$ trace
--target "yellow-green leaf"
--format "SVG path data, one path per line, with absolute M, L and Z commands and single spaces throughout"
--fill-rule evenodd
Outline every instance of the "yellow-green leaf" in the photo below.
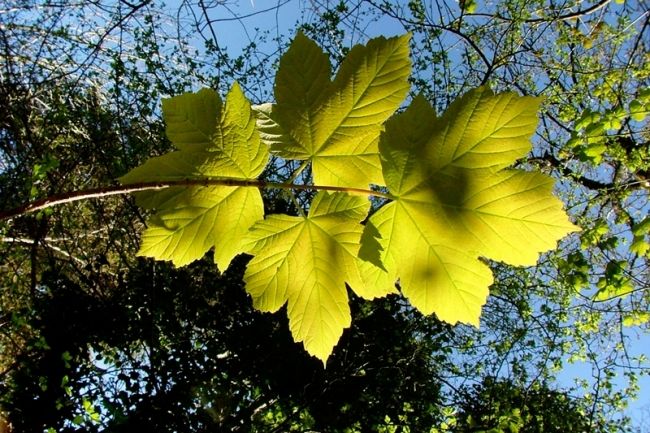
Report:
M 149 160 L 119 179 L 123 184 L 157 181 L 161 182 L 188 179 L 221 178 L 254 179 L 262 172 L 268 160 L 268 149 L 261 142 L 255 126 L 255 118 L 248 101 L 236 83 L 230 91 L 223 106 L 217 94 L 211 90 L 205 89 L 196 93 L 186 94 L 163 101 L 163 114 L 167 124 L 167 135 L 180 150 Z M 183 266 L 203 256 L 208 249 L 215 246 L 215 261 L 221 269 L 225 269 L 235 255 L 242 251 L 242 240 L 255 222 L 263 218 L 263 201 L 257 189 L 220 186 L 190 186 L 170 188 L 159 192 L 145 192 L 137 194 L 137 201 L 141 206 L 158 210 L 148 222 L 148 227 L 143 234 L 139 255 L 172 261 L 176 266 Z
M 382 296 L 394 289 L 390 287 L 371 286 L 370 281 L 361 281 L 358 276 L 371 268 L 364 269 L 369 263 L 358 259 L 359 246 L 364 227 L 359 222 L 364 219 L 369 208 L 369 203 L 366 199 L 341 193 L 331 194 L 319 191 L 311 204 L 309 214 L 303 218 L 284 215 L 272 215 L 254 225 L 249 235 L 250 245 L 248 252 L 255 255 L 248 265 L 244 278 L 247 290 L 253 298 L 254 306 L 263 311 L 276 311 L 286 303 L 291 332 L 296 342 L 302 342 L 309 353 L 325 362 L 342 334 L 343 329 L 350 325 L 350 313 L 346 288 L 348 282 L 358 294 L 368 297 Z
M 634 291 L 634 287 L 628 279 L 622 279 L 614 281 L 610 283 L 604 278 L 600 278 L 598 286 L 603 286 L 598 291 L 594 297 L 594 300 L 599 301 L 606 301 L 618 298 L 624 298 Z
M 386 39 L 382 37 L 371 40 L 367 45 L 354 47 L 343 62 L 334 81 L 330 82 L 330 67 L 328 58 L 316 44 L 299 32 L 289 49 L 281 59 L 275 86 L 276 104 L 271 107 L 261 107 L 258 113 L 260 131 L 274 153 L 287 159 L 312 160 L 315 184 L 354 187 L 366 187 L 370 184 L 383 184 L 377 145 L 383 122 L 398 108 L 409 88 L 407 79 L 410 72 L 408 35 Z
M 371 219 L 371 223 L 377 226 L 382 236 L 384 249 L 383 261 L 392 281 L 398 279 L 403 293 L 418 310 L 425 314 L 436 313 L 439 319 L 451 323 L 462 322 L 477 325 L 481 309 L 488 295 L 488 287 L 492 281 L 492 276 L 488 267 L 482 263 L 461 244 L 452 242 L 448 239 L 437 237 L 435 232 L 431 230 L 429 215 L 422 219 L 406 204 L 399 200 L 383 207 Z
M 221 100 L 218 94 L 212 89 L 203 89 L 195 93 L 187 93 L 171 98 L 163 99 L 162 104 L 167 136 L 177 148 L 192 151 L 211 146 L 211 137 L 217 127 L 218 116 L 221 111 Z
M 635 99 L 635 100 L 631 101 L 629 108 L 631 118 L 636 121 L 640 122 L 644 120 L 650 113 L 650 108 L 646 107 L 645 104 L 641 103 L 639 100 Z
M 444 321 L 478 324 L 480 309 L 486 298 L 491 276 L 489 270 L 478 258 L 483 257 L 518 265 L 535 264 L 539 253 L 554 248 L 558 240 L 576 228 L 568 219 L 559 200 L 552 195 L 552 180 L 544 175 L 505 168 L 529 151 L 531 146 L 529 139 L 535 129 L 538 100 L 509 93 L 494 95 L 485 87 L 470 92 L 452 104 L 442 117 L 435 119 L 430 105 L 422 98 L 416 98 L 410 107 L 387 122 L 385 134 L 381 137 L 380 148 L 387 187 L 397 199 L 371 217 L 370 222 L 378 228 L 383 240 L 385 265 L 389 273 L 399 280 L 403 292 L 417 308 L 426 313 L 434 312 Z
M 157 207 L 158 212 L 148 220 L 147 227 L 142 236 L 140 249 L 137 255 L 171 261 L 177 266 L 184 266 L 200 258 L 211 248 L 216 245 L 214 259 L 220 269 L 224 270 L 235 256 L 243 251 L 243 239 L 252 225 L 264 217 L 261 195 L 257 189 L 233 187 L 210 186 L 201 187 L 175 188 L 176 195 L 166 198 L 165 202 Z
M 646 312 L 635 312 L 631 313 L 628 313 L 624 315 L 622 322 L 624 326 L 628 327 L 642 325 L 650 322 L 650 313 Z

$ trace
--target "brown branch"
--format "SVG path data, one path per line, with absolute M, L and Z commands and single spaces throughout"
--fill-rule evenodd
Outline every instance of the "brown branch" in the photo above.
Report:
M 140 3 L 134 5 L 123 1 L 130 9 L 124 16 L 120 16 L 118 20 L 107 28 L 92 47 L 91 52 L 87 55 L 85 59 L 79 62 L 74 69 L 68 71 L 55 78 L 48 77 L 44 82 L 60 80 L 63 78 L 71 76 L 82 70 L 86 65 L 90 65 L 94 60 L 102 49 L 102 46 L 113 31 L 121 27 L 141 9 L 147 6 L 151 3 L 151 0 L 145 0 Z M 74 83 L 77 84 L 80 80 L 79 76 Z
M 461 31 L 450 26 L 437 24 L 430 22 L 425 23 L 409 19 L 399 15 L 381 5 L 377 4 L 372 0 L 364 0 L 373 7 L 377 9 L 384 14 L 401 22 L 404 23 L 416 26 L 421 26 L 449 32 L 456 35 L 468 44 L 478 55 L 486 66 L 487 67 L 486 78 L 493 71 L 494 66 L 477 44 L 467 35 Z
M 248 14 L 242 15 L 235 15 L 230 18 L 223 18 L 209 19 L 207 20 L 209 24 L 220 22 L 235 21 L 239 21 L 243 19 L 252 17 L 272 11 L 277 10 L 288 3 L 292 0 L 284 0 L 273 6 L 266 9 L 256 11 Z
M 541 23 L 559 21 L 563 21 L 577 18 L 588 15 L 606 6 L 612 0 L 601 0 L 601 1 L 591 6 L 591 7 L 567 14 L 552 17 L 536 18 L 527 19 L 522 21 L 524 23 Z M 477 13 L 471 13 L 464 16 L 473 17 L 482 17 L 496 19 L 509 22 L 513 22 L 516 20 L 499 14 Z
M 547 165 L 559 171 L 564 176 L 578 183 L 591 190 L 607 190 L 615 188 L 615 184 L 611 183 L 605 183 L 585 177 L 585 176 L 578 175 L 572 170 L 565 165 L 553 155 L 547 152 L 543 156 L 535 158 L 529 159 L 528 162 L 537 164 L 538 165 Z
M 253 187 L 260 189 L 316 190 L 340 192 L 344 192 L 359 195 L 378 197 L 391 200 L 395 198 L 392 195 L 368 189 L 322 185 L 311 185 L 287 183 L 274 183 L 251 179 L 217 178 L 210 179 L 187 179 L 167 181 L 134 183 L 125 185 L 117 185 L 55 194 L 48 197 L 24 204 L 16 208 L 0 212 L 0 221 L 9 219 L 18 216 L 59 205 L 83 200 L 148 191 L 162 190 L 173 187 L 184 186 L 205 186 Z

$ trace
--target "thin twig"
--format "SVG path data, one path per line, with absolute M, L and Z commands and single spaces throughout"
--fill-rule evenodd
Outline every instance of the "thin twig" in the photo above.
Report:
M 406 23 L 411 25 L 422 26 L 444 31 L 449 32 L 456 35 L 468 44 L 481 59 L 486 66 L 489 72 L 492 72 L 494 66 L 487 57 L 474 40 L 473 40 L 467 35 L 458 29 L 453 28 L 451 25 L 443 25 L 430 22 L 425 23 L 402 17 L 381 5 L 377 4 L 372 0 L 364 0 L 387 16 L 398 19 L 401 23 Z
M 41 240 L 40 244 L 45 246 L 75 261 L 83 266 L 87 266 L 87 262 L 74 256 L 61 248 L 46 242 L 47 237 Z M 37 240 L 27 238 L 23 238 L 1 237 L 0 242 L 7 243 L 15 243 L 29 245 L 33 245 L 37 244 Z

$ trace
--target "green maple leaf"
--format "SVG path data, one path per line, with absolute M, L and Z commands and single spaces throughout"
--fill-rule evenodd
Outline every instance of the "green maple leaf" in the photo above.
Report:
M 416 98 L 407 110 L 388 121 L 380 145 L 384 175 L 389 191 L 396 198 L 370 218 L 370 223 L 377 228 L 382 238 L 384 264 L 393 278 L 398 278 L 403 292 L 419 310 L 427 314 L 435 312 L 440 319 L 451 323 L 462 322 L 478 325 L 481 306 L 485 301 L 492 278 L 489 268 L 478 259 L 483 257 L 517 265 L 535 265 L 539 253 L 554 248 L 559 239 L 576 229 L 562 210 L 562 203 L 552 195 L 553 180 L 544 175 L 505 168 L 517 159 L 527 154 L 531 146 L 529 138 L 536 128 L 538 100 L 507 93 L 495 95 L 485 88 L 479 88 L 468 93 L 453 103 L 441 118 L 436 118 L 432 107 L 421 97 Z
M 307 216 L 297 217 L 282 215 L 272 215 L 254 225 L 249 235 L 250 245 L 247 251 L 254 255 L 248 266 L 244 277 L 247 291 L 251 294 L 255 307 L 262 311 L 274 312 L 286 303 L 291 331 L 295 340 L 302 343 L 308 352 L 325 362 L 346 327 L 350 326 L 350 313 L 346 288 L 346 282 L 361 296 L 368 298 L 383 296 L 394 291 L 386 275 L 383 279 L 381 268 L 372 273 L 373 265 L 360 259 L 358 255 L 364 228 L 360 223 L 365 217 L 369 208 L 369 202 L 365 198 L 339 193 L 319 192 L 312 202 Z
M 268 149 L 261 141 L 255 127 L 255 118 L 248 101 L 236 83 L 228 93 L 224 106 L 216 92 L 208 89 L 182 95 L 163 101 L 163 112 L 168 137 L 179 150 L 149 160 L 119 179 L 124 184 L 143 182 L 214 178 L 254 179 L 262 172 L 268 160 Z M 234 256 L 242 252 L 242 240 L 255 222 L 263 218 L 263 202 L 258 189 L 223 186 L 189 186 L 170 188 L 160 192 L 144 192 L 137 195 L 138 204 L 144 207 L 157 209 L 157 213 L 149 219 L 147 228 L 143 235 L 139 255 L 172 261 L 176 266 L 183 266 L 203 256 L 208 249 L 215 246 L 215 261 L 220 269 L 225 269 Z
M 577 228 L 569 222 L 560 201 L 552 195 L 553 182 L 548 176 L 507 168 L 530 151 L 530 137 L 536 128 L 538 100 L 509 93 L 494 95 L 486 87 L 473 90 L 452 104 L 440 119 L 426 100 L 418 96 L 406 111 L 389 119 L 407 93 L 409 68 L 408 36 L 374 39 L 365 46 L 355 46 L 343 62 L 333 82 L 328 57 L 309 39 L 300 33 L 282 58 L 275 85 L 276 103 L 252 108 L 236 83 L 223 103 L 211 89 L 183 95 L 162 102 L 167 134 L 178 150 L 146 162 L 120 179 L 124 183 L 202 179 L 255 179 L 264 169 L 271 151 L 284 158 L 311 161 L 316 189 L 325 185 L 347 188 L 366 188 L 370 184 L 386 185 L 393 200 L 379 210 L 364 224 L 370 205 L 366 199 L 342 193 L 317 192 L 306 216 L 272 215 L 263 220 L 263 202 L 258 188 L 227 186 L 181 186 L 136 195 L 139 205 L 156 210 L 144 232 L 139 254 L 185 266 L 215 246 L 215 262 L 224 270 L 235 255 L 244 252 L 253 254 L 244 277 L 256 309 L 274 312 L 286 304 L 291 331 L 295 339 L 324 363 L 350 321 L 347 287 L 368 300 L 395 292 L 395 280 L 415 307 L 451 323 L 464 322 L 476 325 L 493 277 L 483 258 L 519 265 L 533 265 L 539 253 L 554 247 L 559 239 Z
M 369 184 L 383 184 L 383 180 L 377 145 L 383 122 L 399 107 L 409 88 L 407 79 L 410 72 L 408 35 L 386 39 L 382 37 L 371 40 L 367 45 L 354 46 L 341 65 L 334 81 L 330 81 L 331 71 L 328 56 L 311 40 L 299 32 L 286 53 L 282 56 L 275 84 L 276 103 L 257 106 L 261 136 L 274 153 L 286 159 L 310 160 L 313 166 L 314 182 L 319 185 L 367 188 Z

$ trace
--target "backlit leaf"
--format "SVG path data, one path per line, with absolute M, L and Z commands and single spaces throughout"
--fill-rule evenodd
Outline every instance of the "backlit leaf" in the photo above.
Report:
M 491 279 L 490 269 L 478 259 L 482 257 L 518 265 L 533 265 L 539 253 L 554 248 L 559 239 L 576 228 L 567 219 L 560 201 L 551 194 L 553 181 L 544 175 L 505 168 L 530 150 L 529 138 L 536 128 L 538 100 L 509 93 L 494 95 L 484 87 L 470 92 L 452 104 L 442 117 L 434 119 L 432 107 L 422 98 L 417 98 L 405 112 L 395 116 L 388 122 L 380 144 L 384 174 L 389 190 L 397 199 L 371 217 L 370 222 L 378 228 L 383 240 L 385 265 L 391 275 L 398 278 L 403 292 L 417 308 L 426 313 L 435 312 L 440 319 L 453 323 L 459 321 L 477 325 L 481 306 L 485 301 Z
M 284 215 L 272 215 L 254 225 L 249 236 L 251 244 L 247 251 L 254 255 L 248 266 L 244 277 L 247 290 L 253 298 L 254 306 L 263 311 L 276 311 L 286 303 L 291 331 L 296 341 L 302 342 L 308 352 L 325 362 L 346 327 L 350 326 L 350 313 L 347 294 L 346 281 L 360 296 L 371 297 L 382 296 L 394 290 L 390 285 L 378 286 L 360 280 L 360 275 L 373 267 L 358 258 L 359 246 L 364 227 L 360 224 L 369 209 L 369 203 L 365 198 L 345 194 L 320 192 L 313 201 L 308 216 L 296 217 Z
M 255 127 L 255 120 L 249 103 L 236 83 L 229 92 L 224 107 L 215 91 L 204 89 L 197 93 L 180 95 L 163 102 L 163 112 L 167 125 L 167 135 L 180 150 L 149 160 L 122 177 L 120 181 L 125 184 L 147 181 L 162 181 L 205 178 L 219 178 L 254 179 L 263 171 L 268 159 L 268 150 L 261 142 Z M 190 186 L 170 188 L 159 192 L 144 192 L 137 195 L 138 204 L 144 207 L 156 209 L 157 213 L 149 219 L 147 229 L 143 234 L 139 255 L 172 261 L 176 266 L 183 266 L 203 256 L 208 249 L 216 245 L 214 257 L 220 269 L 225 269 L 235 255 L 242 252 L 242 240 L 252 225 L 263 217 L 263 205 L 260 193 L 256 189 L 221 186 Z
M 270 151 L 281 158 L 310 161 L 316 195 L 306 206 L 307 216 L 270 215 L 263 219 L 263 206 L 259 188 L 226 186 L 180 186 L 136 195 L 139 205 L 156 210 L 143 234 L 140 255 L 171 261 L 180 266 L 192 262 L 213 247 L 216 264 L 223 270 L 237 253 L 253 254 L 243 279 L 257 309 L 274 312 L 286 305 L 291 332 L 309 353 L 325 362 L 351 319 L 347 289 L 368 300 L 401 290 L 417 309 L 451 323 L 477 324 L 493 278 L 487 260 L 496 260 L 515 265 L 534 265 L 540 253 L 555 247 L 558 240 L 578 228 L 569 222 L 560 201 L 552 195 L 553 181 L 546 175 L 509 168 L 531 151 L 530 137 L 536 128 L 539 100 L 510 93 L 495 95 L 483 86 L 456 100 L 440 118 L 424 97 L 416 97 L 405 111 L 391 118 L 408 91 L 409 60 L 408 37 L 378 38 L 353 48 L 340 66 L 333 82 L 328 56 L 311 40 L 299 33 L 281 60 L 275 84 L 276 103 L 251 106 L 236 84 L 224 102 L 210 89 L 165 100 L 162 107 L 168 135 L 178 150 L 150 160 L 121 178 L 122 183 L 181 181 L 189 179 L 255 179 L 265 169 Z M 604 122 L 587 112 L 577 123 L 576 146 L 598 146 L 604 140 Z M 370 203 L 366 197 L 322 190 L 325 185 L 357 193 L 373 184 L 387 187 L 389 193 L 376 193 L 387 200 L 368 218 Z M 629 286 L 613 264 L 599 283 L 599 296 L 618 295 Z M 587 284 L 589 276 L 578 268 L 565 272 L 575 285 Z M 290 200 L 296 186 L 267 184 L 263 186 L 282 188 Z
M 358 45 L 353 48 L 341 65 L 334 81 L 330 81 L 331 70 L 328 58 L 316 44 L 299 32 L 288 51 L 282 57 L 276 79 L 275 94 L 277 101 L 273 106 L 260 106 L 258 111 L 259 127 L 263 138 L 277 155 L 287 159 L 312 160 L 315 184 L 354 187 L 366 187 L 370 184 L 383 184 L 377 145 L 383 122 L 397 109 L 408 91 L 407 79 L 410 72 L 410 64 L 408 47 L 409 35 L 386 39 L 382 37 L 374 39 L 364 46 Z

